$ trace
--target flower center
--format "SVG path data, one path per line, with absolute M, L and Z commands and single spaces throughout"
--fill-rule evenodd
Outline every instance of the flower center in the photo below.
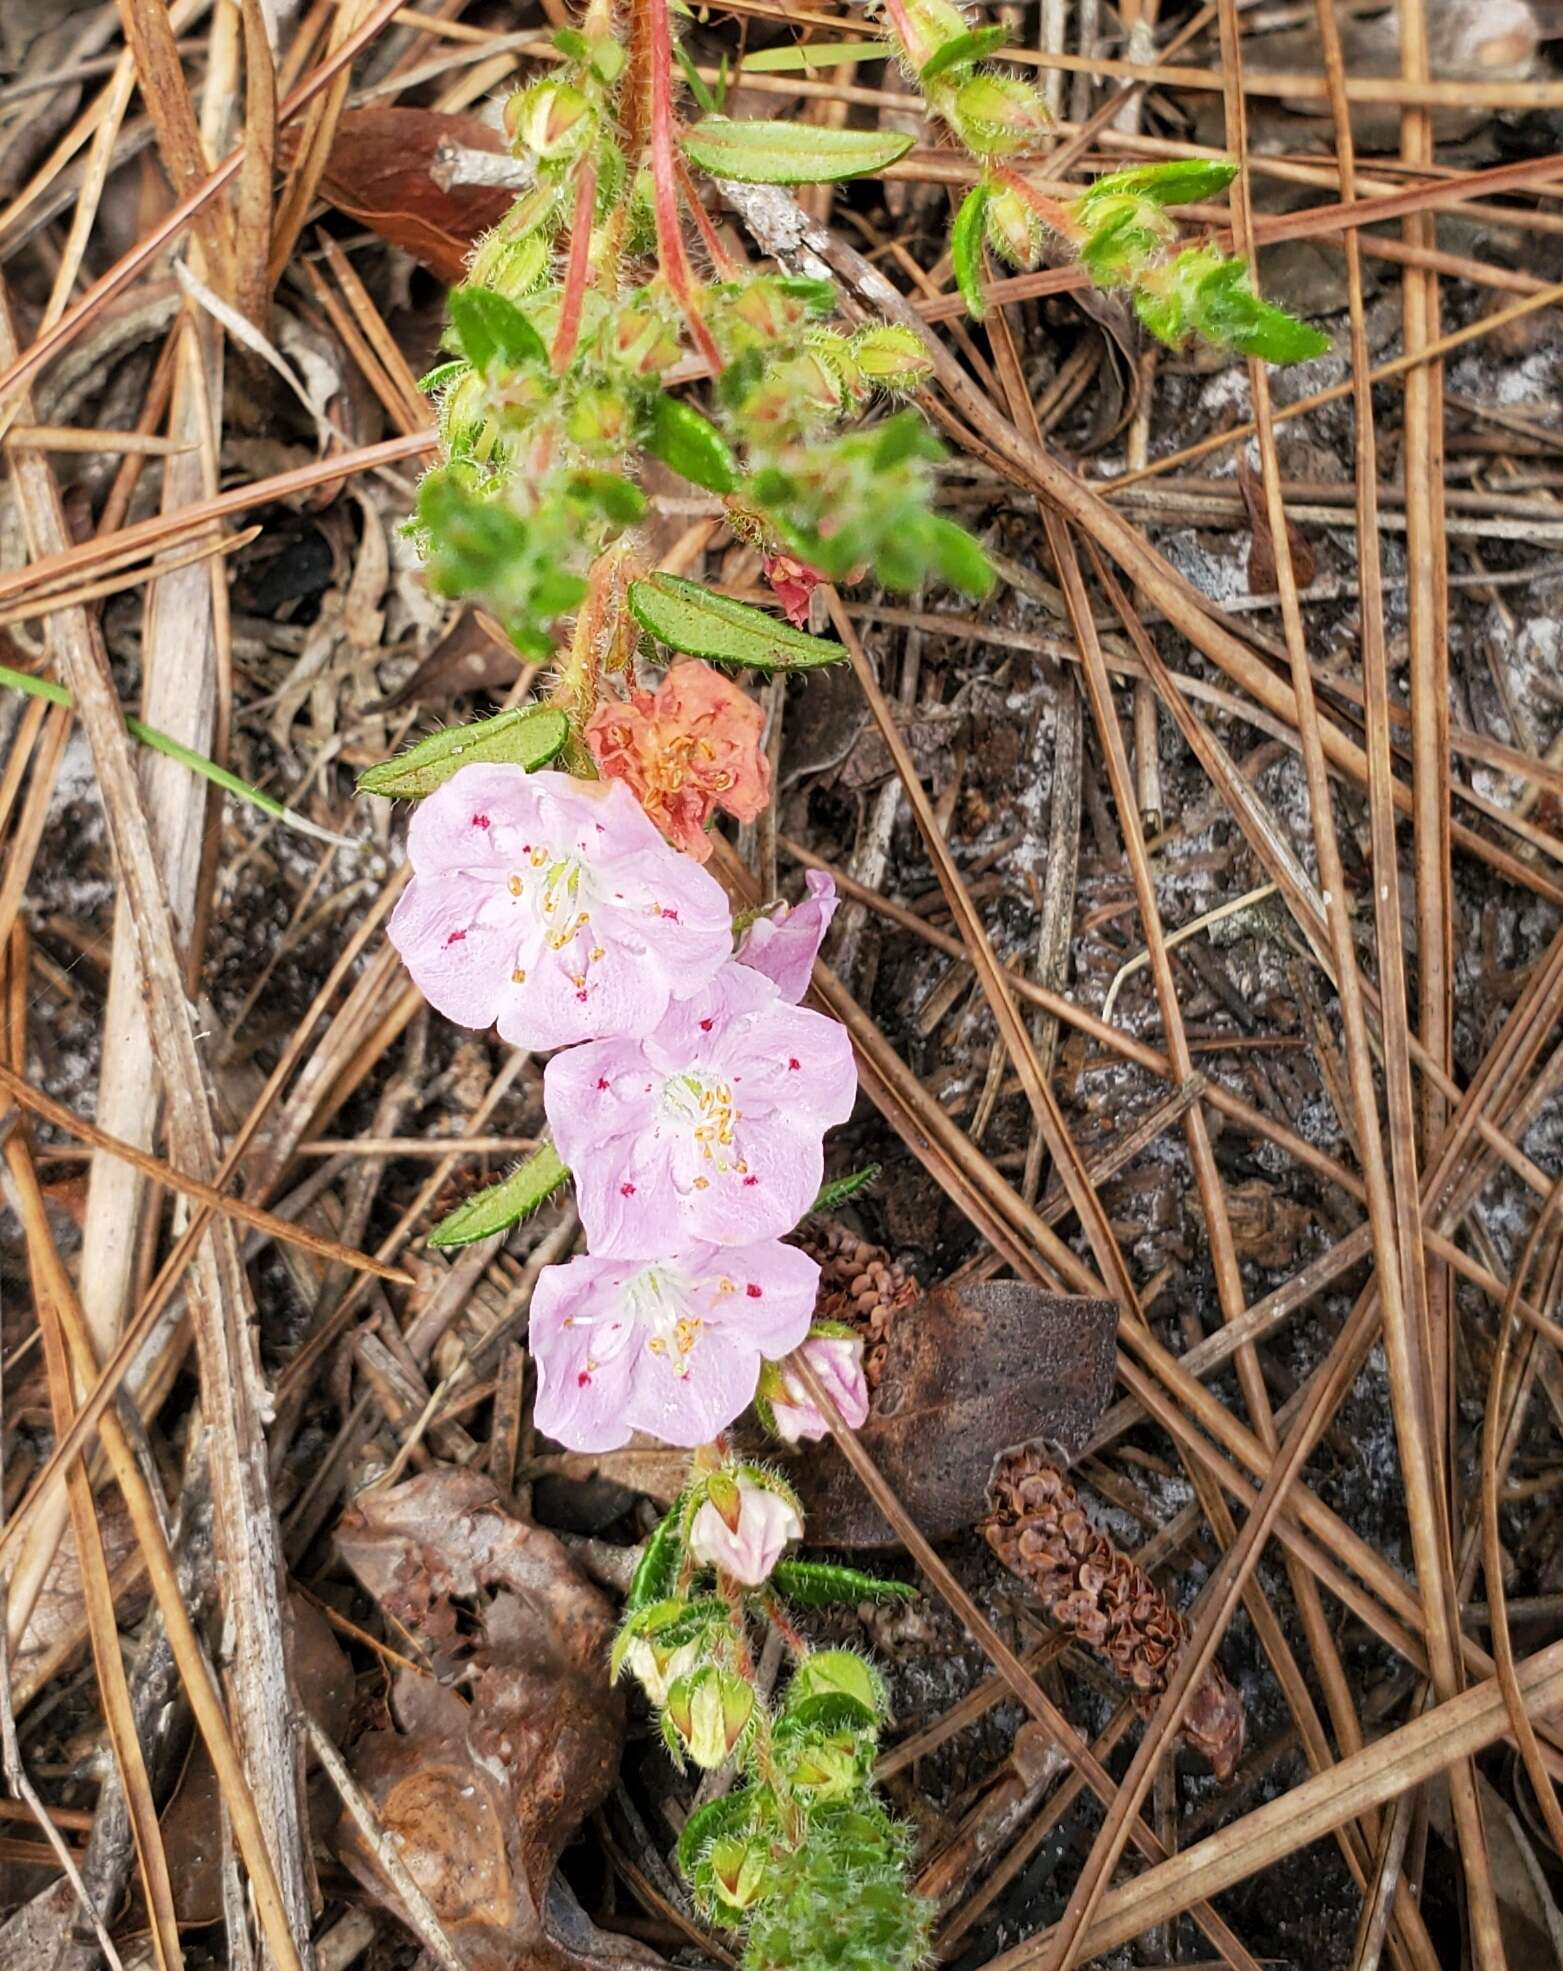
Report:
M 735 1155 L 735 1127 L 742 1119 L 742 1111 L 735 1106 L 732 1084 L 716 1075 L 699 1070 L 689 1070 L 665 1079 L 661 1093 L 661 1112 L 664 1124 L 692 1144 L 701 1162 L 712 1164 L 720 1176 L 746 1167 Z M 709 1180 L 703 1175 L 693 1177 L 695 1188 L 705 1188 Z
M 645 1348 L 653 1355 L 668 1358 L 675 1373 L 682 1378 L 690 1374 L 690 1359 L 705 1323 L 687 1312 L 687 1293 L 690 1283 L 684 1276 L 668 1268 L 646 1268 L 627 1283 L 624 1291 L 630 1313 L 639 1330 L 646 1333 Z
M 594 893 L 591 869 L 578 855 L 558 855 L 549 844 L 527 845 L 522 866 L 511 871 L 506 882 L 510 897 L 527 907 L 543 933 L 545 951 L 562 955 L 589 931 Z M 570 974 L 579 999 L 586 999 L 586 974 L 592 963 L 604 956 L 603 946 L 586 937 L 584 950 L 577 949 L 559 960 L 568 967 L 579 963 L 580 970 Z M 518 968 L 512 975 L 514 984 L 525 983 L 526 973 Z

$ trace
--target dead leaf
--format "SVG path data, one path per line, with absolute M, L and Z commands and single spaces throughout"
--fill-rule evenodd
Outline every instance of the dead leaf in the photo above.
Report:
M 936 1289 L 900 1317 L 891 1330 L 870 1417 L 857 1436 L 922 1531 L 929 1538 L 945 1537 L 973 1524 L 987 1511 L 987 1487 L 996 1455 L 1014 1446 L 1039 1439 L 1064 1464 L 1081 1450 L 1111 1397 L 1117 1309 L 1111 1301 L 1053 1294 L 1024 1282 L 996 1281 Z M 805 1506 L 808 1539 L 821 1545 L 865 1547 L 897 1544 L 895 1535 L 833 1444 L 825 1443 L 785 1467 Z
M 501 134 L 476 117 L 412 107 L 375 106 L 343 113 L 321 178 L 320 191 L 340 210 L 372 228 L 378 235 L 405 250 L 447 284 L 461 281 L 473 243 L 499 222 L 516 200 L 514 188 L 464 184 L 443 190 L 430 171 L 442 143 L 499 154 L 508 148 Z
M 623 1701 L 606 1676 L 614 1613 L 553 1536 L 514 1517 L 493 1481 L 476 1472 L 446 1467 L 365 1497 L 344 1515 L 337 1532 L 339 1551 L 394 1625 L 430 1652 L 435 1677 L 402 1672 L 391 1693 L 396 1729 L 369 1732 L 354 1747 L 353 1768 L 399 1857 L 424 1891 L 468 1971 L 662 1971 L 661 1962 L 642 1948 L 594 1930 L 555 1871 L 559 1855 L 585 1816 L 604 1798 L 616 1769 L 623 1729 Z M 376 1898 L 400 1916 L 401 1908 L 363 1837 L 345 1815 L 336 1838 L 341 1861 Z
M 1248 584 L 1251 595 L 1274 594 L 1279 587 L 1273 537 L 1270 528 L 1262 479 L 1244 452 L 1239 452 L 1237 467 L 1239 486 L 1249 513 L 1252 537 L 1248 566 Z M 1307 588 L 1315 578 L 1316 558 L 1312 545 L 1288 517 L 1286 523 L 1294 579 L 1298 588 Z
M 1480 1772 L 1476 1776 L 1495 1897 L 1498 1903 L 1504 1955 L 1509 1971 L 1554 1971 L 1563 1961 L 1563 1919 L 1537 1855 L 1517 1814 Z M 1445 1842 L 1454 1842 L 1445 1788 L 1431 1788 L 1431 1820 Z

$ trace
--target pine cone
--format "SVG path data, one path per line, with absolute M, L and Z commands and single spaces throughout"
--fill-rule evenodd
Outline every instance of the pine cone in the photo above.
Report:
M 1173 1674 L 1189 1635 L 1188 1624 L 1144 1571 L 1087 1518 L 1071 1485 L 1038 1449 L 1024 1447 L 1000 1457 L 988 1492 L 993 1512 L 979 1527 L 998 1559 L 1035 1592 L 1051 1622 L 1104 1655 L 1131 1689 L 1143 1714 L 1149 1715 Z M 1230 1778 L 1241 1754 L 1244 1734 L 1243 1701 L 1214 1661 L 1191 1699 L 1180 1736 L 1204 1756 L 1220 1779 Z
M 795 1240 L 821 1267 L 815 1318 L 845 1324 L 862 1335 L 865 1343 L 865 1374 L 870 1390 L 876 1389 L 883 1365 L 886 1341 L 895 1317 L 918 1298 L 919 1288 L 884 1248 L 864 1240 L 835 1220 L 810 1220 L 799 1229 Z

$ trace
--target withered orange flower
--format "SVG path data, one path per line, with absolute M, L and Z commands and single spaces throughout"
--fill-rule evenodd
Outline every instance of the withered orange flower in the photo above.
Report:
M 668 841 L 701 863 L 712 854 L 706 827 L 717 808 L 744 822 L 757 817 L 770 794 L 770 766 L 762 745 L 761 708 L 724 675 L 700 660 L 673 665 L 654 693 L 636 689 L 627 700 L 602 703 L 587 726 L 585 738 L 600 772 L 608 779 L 623 779 Z

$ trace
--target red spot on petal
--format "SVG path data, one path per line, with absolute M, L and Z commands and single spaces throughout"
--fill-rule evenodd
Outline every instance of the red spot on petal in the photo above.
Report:
M 794 1057 L 790 1057 L 788 1063 L 789 1071 L 799 1071 L 801 1065 L 798 1059 Z
M 762 1289 L 759 1284 L 750 1281 L 746 1286 L 746 1296 L 752 1298 L 762 1298 Z
M 477 813 L 472 816 L 471 825 L 486 831 L 491 825 L 491 819 L 487 814 Z
M 578 1002 L 582 1003 L 586 1003 L 588 998 L 588 994 L 586 990 L 578 990 L 575 996 Z
M 597 1081 L 596 1086 L 599 1091 L 605 1091 L 609 1089 L 611 1085 L 610 1080 L 605 1077 L 599 1077 Z
M 464 930 L 457 930 L 449 933 L 445 941 L 447 947 L 465 940 L 468 933 Z
M 752 1187 L 757 1186 L 760 1180 L 755 1175 L 749 1175 L 743 1178 L 743 1187 Z
M 577 1381 L 579 1387 L 583 1388 L 590 1385 L 591 1381 L 591 1377 L 588 1372 L 584 1371 L 578 1373 Z
M 676 909 L 668 908 L 663 907 L 660 911 L 661 919 L 677 922 L 679 921 L 678 912 Z
M 701 1030 L 707 1032 L 711 1031 L 714 1025 L 714 1020 L 711 1018 L 704 1018 L 699 1023 Z
M 632 1183 L 626 1182 L 620 1186 L 620 1194 L 624 1197 L 630 1197 L 636 1195 L 636 1186 Z

